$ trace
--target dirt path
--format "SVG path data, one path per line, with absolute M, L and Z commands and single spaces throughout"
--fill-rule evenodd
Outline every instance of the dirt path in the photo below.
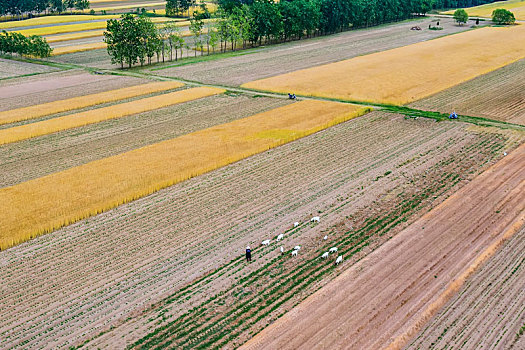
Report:
M 451 283 L 470 267 L 478 256 L 509 230 L 517 229 L 525 214 L 525 144 L 517 149 L 456 193 L 439 206 L 382 246 L 372 254 L 347 270 L 338 278 L 320 290 L 248 342 L 243 349 L 345 348 L 378 349 L 393 344 L 397 349 L 418 332 L 425 322 L 443 305 L 439 305 L 440 297 L 456 291 L 462 285 Z
M 478 272 L 474 273 L 457 295 L 429 322 L 421 333 L 408 345 L 406 349 L 428 349 L 449 347 L 467 349 L 506 348 L 523 349 L 525 345 L 523 335 L 519 338 L 517 335 L 521 326 L 525 324 L 525 228 L 505 242 L 495 256 L 488 261 Z

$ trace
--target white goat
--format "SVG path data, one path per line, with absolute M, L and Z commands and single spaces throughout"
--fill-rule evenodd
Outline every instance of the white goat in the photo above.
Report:
M 330 248 L 329 252 L 332 253 L 334 253 L 338 251 L 338 248 L 337 247 L 334 247 Z
M 323 253 L 321 257 L 324 259 L 327 259 L 329 255 L 329 252 L 324 252 L 326 253 Z
M 299 222 L 294 222 L 294 228 L 298 227 L 299 226 Z
M 270 244 L 271 240 L 265 240 L 260 244 L 267 246 Z
M 282 245 L 280 248 L 281 254 L 285 253 L 284 252 L 284 249 Z
M 294 249 L 296 251 L 300 250 L 301 247 L 299 246 L 295 246 Z
M 323 240 L 327 240 L 328 236 L 326 234 L 323 238 Z
M 278 235 L 276 240 L 279 241 L 283 239 L 284 237 L 284 235 L 282 234 L 280 234 Z
M 343 261 L 343 259 L 342 255 L 339 255 L 336 260 L 335 265 L 337 265 Z
M 314 217 L 309 221 L 314 222 L 315 222 L 319 223 L 320 221 L 320 217 L 316 216 Z
M 292 256 L 293 257 L 298 255 L 298 251 L 297 250 L 293 250 L 291 254 Z

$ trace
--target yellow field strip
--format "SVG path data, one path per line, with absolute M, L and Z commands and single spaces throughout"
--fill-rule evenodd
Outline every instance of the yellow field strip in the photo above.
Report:
M 42 27 L 38 28 L 34 28 L 22 30 L 15 31 L 26 36 L 35 35 L 45 36 L 46 35 L 59 34 L 75 32 L 91 30 L 98 29 L 105 29 L 107 25 L 107 21 L 97 21 L 99 22 L 80 23 L 55 26 Z M 167 22 L 172 20 L 166 17 L 155 17 L 151 18 L 152 22 L 157 23 L 162 23 Z M 175 22 L 180 23 L 180 20 Z
M 49 43 L 61 42 L 66 41 L 82 39 L 96 37 L 103 36 L 105 29 L 101 29 L 103 30 L 95 30 L 89 31 L 75 32 L 68 34 L 56 35 L 48 37 L 46 37 L 46 41 Z
M 43 121 L 0 130 L 0 145 L 19 141 L 48 134 L 96 123 L 107 120 L 120 118 L 161 108 L 218 94 L 223 93 L 224 90 L 215 88 L 203 87 L 199 87 L 186 90 L 178 91 L 128 102 L 115 105 L 77 113 L 51 119 Z
M 69 46 L 65 46 L 59 47 L 54 48 L 51 54 L 53 56 L 55 56 L 67 54 L 87 51 L 99 49 L 103 49 L 107 47 L 107 44 L 104 42 L 97 42 L 93 43 L 89 43 Z
M 93 106 L 100 104 L 117 101 L 125 99 L 178 88 L 185 85 L 182 83 L 171 81 L 165 82 L 156 82 L 117 89 L 103 92 L 56 101 L 10 110 L 0 112 L 0 125 L 17 122 L 19 121 L 38 118 L 50 115 L 77 109 Z
M 32 238 L 147 195 L 174 184 L 297 139 L 366 113 L 370 108 L 341 103 L 321 101 L 302 101 L 245 118 L 124 153 L 5 188 L 0 189 L 0 249 L 4 249 Z
M 83 11 L 88 12 L 92 9 L 96 11 L 110 11 L 124 9 L 130 9 L 143 8 L 161 6 L 165 6 L 167 2 L 157 2 L 153 3 L 141 3 L 135 4 L 121 5 L 105 7 L 101 7 L 93 6 L 88 10 Z
M 398 48 L 280 75 L 243 84 L 242 87 L 284 93 L 289 92 L 304 95 L 342 99 L 350 101 L 358 101 L 402 105 L 423 98 L 509 64 L 525 57 L 525 24 L 508 27 L 498 27 L 482 28 Z
M 6 29 L 23 27 L 41 25 L 45 25 L 52 24 L 73 22 L 82 21 L 89 21 L 93 20 L 108 19 L 119 18 L 119 15 L 62 15 L 58 16 L 48 16 L 29 19 L 19 21 L 15 21 L 7 22 L 0 23 L 0 29 Z
M 496 9 L 505 9 L 509 10 L 514 13 L 515 18 L 521 20 L 525 20 L 525 0 L 511 0 L 507 1 L 501 1 L 468 8 L 465 9 L 469 16 L 492 18 L 492 12 Z M 455 10 L 448 11 L 442 12 L 444 14 L 452 15 Z

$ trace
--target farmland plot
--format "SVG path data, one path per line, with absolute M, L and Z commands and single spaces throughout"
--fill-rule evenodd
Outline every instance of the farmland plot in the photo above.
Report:
M 31 75 L 56 71 L 60 69 L 58 68 L 42 65 L 3 59 L 4 58 L 0 58 L 0 80 L 7 78 L 14 78 L 12 77 Z
M 499 9 L 503 8 L 508 10 L 512 12 L 517 20 L 525 20 L 525 0 L 509 0 L 505 1 L 499 1 L 492 3 L 482 5 L 468 8 L 466 10 L 470 16 L 475 16 L 491 18 L 492 13 L 495 9 Z M 454 10 L 450 10 L 442 13 L 452 15 L 454 12 Z
M 453 20 L 444 18 L 440 20 L 444 30 L 440 31 L 427 30 L 419 31 L 411 31 L 410 27 L 416 25 L 426 28 L 431 20 L 426 19 L 387 25 L 381 27 L 350 31 L 334 35 L 282 44 L 265 48 L 258 48 L 240 56 L 221 59 L 169 68 L 172 63 L 161 69 L 153 68 L 152 72 L 159 75 L 177 77 L 209 83 L 236 86 L 254 80 L 273 76 L 319 65 L 338 61 L 349 58 L 411 44 L 422 41 L 433 39 L 446 34 L 450 34 L 465 30 L 466 26 L 460 27 L 454 24 Z
M 102 335 L 88 343 L 89 347 L 126 345 L 157 327 L 157 322 L 177 320 L 177 325 L 187 326 L 187 320 L 177 318 L 195 306 L 213 316 L 242 308 L 240 304 L 229 304 L 230 299 L 246 302 L 253 300 L 258 308 L 263 305 L 251 295 L 266 295 L 278 279 L 295 271 L 300 280 L 309 275 L 310 267 L 328 268 L 329 264 L 318 265 L 314 260 L 322 252 L 319 238 L 329 233 L 328 246 L 346 237 L 350 245 L 362 243 L 356 259 L 395 233 L 393 228 L 388 235 L 372 225 L 382 212 L 395 212 L 382 220 L 390 228 L 397 226 L 463 180 L 467 179 L 491 162 L 505 149 L 514 147 L 505 135 L 469 131 L 461 124 L 414 121 L 375 112 L 179 184 L 118 208 L 2 252 L 0 278 L 3 288 L 0 318 L 0 334 L 13 347 L 79 344 L 103 331 Z M 305 284 L 274 294 L 283 304 L 271 303 L 265 308 L 249 313 L 254 319 L 243 319 L 247 329 L 238 337 L 241 341 L 302 299 L 322 284 L 306 279 Z M 275 244 L 266 249 L 255 248 L 253 264 L 247 266 L 238 258 L 246 244 L 257 246 L 262 239 L 270 238 L 288 229 L 284 245 L 287 251 L 297 243 L 303 246 L 299 259 L 295 262 L 280 259 Z M 345 234 L 353 226 L 357 231 L 367 219 L 365 232 L 375 232 L 367 238 Z M 236 335 L 240 324 L 226 319 L 216 324 Z M 170 297 L 140 317 L 128 319 L 133 314 L 166 297 Z M 192 320 L 196 332 L 210 325 L 206 320 L 194 316 Z M 237 282 L 248 283 L 242 292 L 231 299 L 233 287 Z M 321 215 L 321 223 L 317 225 L 305 224 L 312 215 Z M 223 265 L 206 279 L 194 283 L 190 282 Z M 303 223 L 296 231 L 289 230 L 294 220 Z M 167 340 L 174 336 L 167 327 L 168 334 L 156 332 Z M 211 340 L 193 337 L 195 345 Z M 221 292 L 228 298 L 207 299 Z M 260 277 L 254 282 L 247 278 L 251 273 Z M 215 329 L 198 334 L 214 336 Z M 34 274 L 31 280 L 25 278 L 30 270 Z
M 268 110 L 289 104 L 289 100 L 269 98 L 254 98 L 250 96 L 238 96 L 219 95 L 131 116 L 124 119 L 115 119 L 25 141 L 0 146 L 0 188 L 8 186 L 63 170 L 99 159 L 115 155 L 213 126 L 229 122 Z
M 418 336 L 408 344 L 407 349 L 427 349 L 448 347 L 475 348 L 520 348 L 519 344 L 523 344 L 523 335 L 518 335 L 520 329 L 525 323 L 525 227 L 520 232 L 511 237 L 496 254 L 478 271 L 468 279 L 464 286 L 457 294 L 435 317 L 431 319 Z
M 455 193 L 440 205 L 404 230 L 373 253 L 345 271 L 341 276 L 319 291 L 246 344 L 245 349 L 348 348 L 365 349 L 399 349 L 455 294 L 473 272 L 493 255 L 504 240 L 512 237 L 525 226 L 525 148 L 524 144 Z M 520 315 L 505 317 L 495 312 L 496 324 L 487 327 L 487 338 L 494 339 L 491 330 L 501 328 L 496 322 L 512 321 L 511 329 L 519 329 Z M 459 347 L 478 348 L 476 338 L 485 338 L 484 329 L 477 328 L 471 343 L 455 344 Z M 519 313 L 523 313 L 523 304 L 517 306 L 513 305 L 517 300 L 508 295 L 508 307 Z M 523 294 L 523 283 L 512 292 Z M 476 313 L 476 309 L 462 309 L 465 314 Z M 447 342 L 441 344 L 446 347 L 452 344 Z M 474 304 L 483 301 L 475 298 Z
M 2 85 L 0 82 L 0 111 L 22 108 L 69 98 L 77 97 L 89 94 L 99 93 L 114 89 L 127 87 L 151 81 L 140 78 L 109 75 L 101 75 L 89 74 L 76 70 L 71 71 L 61 72 L 40 75 L 23 79 L 14 79 L 6 80 Z
M 445 113 L 449 113 L 454 110 L 458 113 L 468 115 L 498 120 L 525 125 L 525 59 L 507 66 L 436 94 L 427 98 L 415 102 L 409 105 L 420 109 L 438 111 Z
M 356 101 L 401 105 L 423 98 L 514 62 L 525 57 L 525 45 L 522 45 L 525 34 L 525 25 L 511 27 L 494 27 L 484 28 L 444 37 L 403 47 L 302 70 L 274 77 L 254 81 L 241 85 L 246 88 L 284 93 L 291 91 L 303 95 L 333 98 Z

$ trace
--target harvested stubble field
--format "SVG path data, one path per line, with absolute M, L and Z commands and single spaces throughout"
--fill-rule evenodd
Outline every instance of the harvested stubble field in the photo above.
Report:
M 107 91 L 89 95 L 85 95 L 72 98 L 66 99 L 30 106 L 0 112 L 0 124 L 7 124 L 29 119 L 35 119 L 45 116 L 78 109 L 110 102 L 117 101 L 139 96 L 181 88 L 184 84 L 172 81 L 166 82 L 155 82 Z
M 416 102 L 409 105 L 415 108 L 449 113 L 454 110 L 459 114 L 470 115 L 525 125 L 525 59 L 514 63 L 451 88 Z
M 10 110 L 43 104 L 63 99 L 72 98 L 95 93 L 100 93 L 115 89 L 128 87 L 152 81 L 141 78 L 112 75 L 102 75 L 85 73 L 78 70 L 71 70 L 69 71 L 57 72 L 29 77 L 22 79 L 11 79 L 0 83 L 0 111 Z
M 401 105 L 415 101 L 502 67 L 525 57 L 525 25 L 519 25 L 511 27 L 495 27 L 483 28 L 402 47 L 325 65 L 315 67 L 243 84 L 242 87 L 283 93 L 291 91 L 303 95 L 342 99 L 346 100 Z
M 525 226 L 525 143 L 457 192 L 437 207 L 383 245 L 379 249 L 345 271 L 336 279 L 248 342 L 244 349 L 350 348 L 363 349 L 398 349 L 406 344 L 421 328 L 461 287 L 467 278 L 492 256 L 504 239 L 512 237 Z M 501 326 L 493 324 L 474 330 L 481 335 Z M 477 309 L 463 308 L 464 315 L 476 315 Z M 480 348 L 474 344 L 463 344 L 458 347 Z M 523 293 L 523 282 L 514 292 Z M 523 304 L 514 309 L 523 313 Z M 499 314 L 496 318 L 503 321 L 503 315 Z M 515 300 L 507 299 L 511 305 Z M 520 328 L 514 323 L 513 328 Z M 445 347 L 452 345 L 446 342 Z
M 316 132 L 367 113 L 369 108 L 334 102 L 302 101 L 289 105 L 145 147 L 9 187 L 0 189 L 0 211 L 7 214 L 0 218 L 0 224 L 3 230 L 0 234 L 0 249 L 4 249 L 58 228 L 110 209 L 190 178 Z M 220 88 L 199 87 L 113 106 L 117 108 L 116 112 L 94 113 L 101 109 L 86 112 L 91 119 L 105 120 L 114 118 L 116 113 L 125 113 L 129 115 L 224 92 Z M 45 123 L 55 129 L 66 128 L 60 117 L 51 120 L 0 130 L 1 138 L 4 142 L 18 138 L 34 125 Z M 64 122 L 86 125 L 90 122 L 79 118 L 80 114 L 63 117 Z M 46 198 L 46 201 L 34 201 L 33 198 Z
M 0 146 L 0 188 L 8 186 L 87 163 L 91 161 L 112 156 L 203 129 L 228 122 L 289 104 L 289 100 L 260 97 L 218 95 L 120 119 L 115 119 L 75 129 L 15 143 Z
M 505 242 L 499 251 L 468 279 L 463 287 L 457 294 L 435 317 L 431 319 L 421 332 L 406 348 L 410 349 L 459 348 L 485 348 L 524 349 L 524 335 L 518 335 L 520 329 L 525 323 L 525 227 Z
M 460 27 L 454 24 L 453 20 L 445 18 L 440 20 L 444 30 L 440 31 L 427 30 L 419 31 L 411 31 L 409 27 L 417 25 L 426 28 L 432 19 L 426 18 L 424 19 L 388 25 L 377 28 L 349 31 L 331 36 L 310 39 L 255 49 L 236 57 L 231 57 L 187 65 L 171 67 L 172 63 L 168 63 L 167 67 L 157 71 L 157 67 L 153 68 L 152 73 L 156 74 L 193 80 L 209 83 L 236 86 L 254 80 L 269 77 L 319 65 L 338 61 L 362 55 L 394 48 L 436 38 L 440 36 L 466 30 L 467 26 Z
M 165 338 L 165 333 L 156 333 L 152 339 L 170 340 L 173 344 L 202 345 L 215 338 L 215 344 L 241 342 L 321 286 L 333 276 L 331 264 L 316 260 L 326 246 L 354 247 L 352 259 L 350 252 L 345 253 L 345 259 L 355 261 L 383 242 L 407 221 L 442 198 L 444 193 L 472 176 L 522 139 L 509 141 L 505 134 L 471 131 L 461 123 L 436 123 L 422 119 L 415 121 L 392 115 L 375 112 L 176 185 L 146 197 L 7 250 L 0 255 L 2 290 L 0 308 L 0 334 L 12 347 L 76 345 L 100 334 L 86 345 L 90 347 L 125 346 L 169 321 L 175 321 L 166 331 L 183 326 L 189 333 L 177 333 L 182 339 Z M 297 259 L 279 258 L 276 244 L 264 249 L 258 249 L 259 242 L 286 230 L 287 234 L 283 244 L 287 251 L 297 243 L 303 246 Z M 240 256 L 246 243 L 256 247 L 253 264 L 245 265 Z M 307 222 L 312 215 L 321 215 L 321 224 L 303 224 L 294 231 L 290 229 L 294 221 Z M 320 244 L 323 234 L 330 234 L 327 243 Z M 229 313 L 252 308 L 241 316 Z M 152 308 L 140 313 L 143 308 L 165 299 Z M 233 315 L 240 322 L 228 322 Z M 225 337 L 217 340 L 215 336 L 226 333 Z M 253 298 L 256 292 L 262 298 Z
M 521 20 L 525 20 L 525 0 L 509 0 L 505 1 L 500 1 L 488 4 L 486 4 L 474 7 L 466 8 L 467 13 L 471 16 L 475 16 L 491 18 L 492 12 L 496 9 L 500 9 L 502 8 L 510 10 L 514 15 L 516 19 Z M 448 11 L 442 13 L 452 15 L 455 10 Z
M 19 76 L 35 75 L 38 74 L 56 71 L 60 69 L 49 66 L 17 61 L 0 58 L 0 80 L 8 78 L 13 78 Z

